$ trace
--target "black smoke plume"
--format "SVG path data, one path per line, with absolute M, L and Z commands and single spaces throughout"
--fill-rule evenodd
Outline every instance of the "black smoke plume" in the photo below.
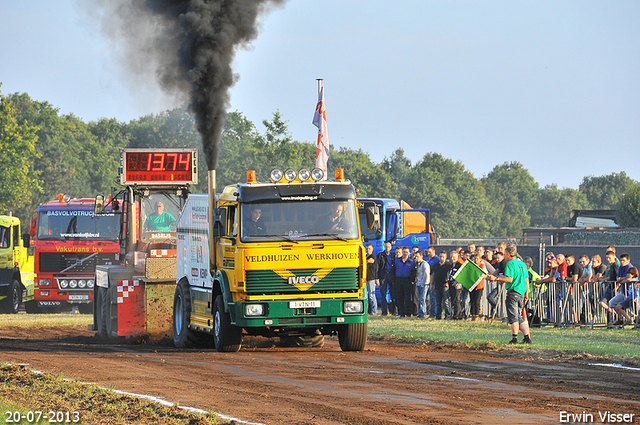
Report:
M 179 97 L 186 97 L 201 137 L 209 169 L 214 170 L 217 162 L 218 145 L 230 100 L 229 90 L 238 79 L 238 75 L 233 73 L 232 63 L 238 48 L 246 46 L 258 36 L 258 17 L 270 7 L 282 5 L 286 0 L 94 0 L 93 4 L 97 7 L 89 12 L 99 15 L 104 29 L 116 42 L 117 47 L 129 68 L 140 75 L 151 70 L 165 91 Z

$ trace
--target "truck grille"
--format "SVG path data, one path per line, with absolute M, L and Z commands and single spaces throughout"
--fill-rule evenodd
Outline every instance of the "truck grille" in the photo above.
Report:
M 119 264 L 119 253 L 41 253 L 39 257 L 39 264 L 40 272 L 63 273 L 94 273 L 96 265 L 115 265 Z
M 265 271 L 246 271 L 246 290 L 248 294 L 272 294 L 299 293 L 304 291 L 289 283 L 288 279 L 282 277 L 273 271 L 267 270 Z M 310 287 L 305 293 L 357 292 L 359 286 L 359 277 L 358 268 L 336 268 Z M 297 269 L 289 271 L 296 276 L 312 276 L 318 269 Z

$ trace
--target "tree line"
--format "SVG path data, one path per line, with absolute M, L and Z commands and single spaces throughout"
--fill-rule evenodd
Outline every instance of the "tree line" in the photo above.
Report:
M 477 178 L 459 161 L 454 161 L 432 151 L 414 163 L 399 148 L 376 164 L 364 150 L 330 146 L 329 174 L 342 167 L 361 197 L 378 197 L 403 199 L 414 207 L 430 208 L 433 226 L 442 237 L 520 236 L 524 227 L 566 227 L 572 209 L 618 209 L 617 222 L 625 226 L 640 227 L 640 184 L 626 175 L 624 171 L 601 176 L 585 176 L 578 189 L 560 188 L 555 184 L 540 187 L 528 171 L 518 162 L 507 162 L 495 166 L 487 175 Z M 93 197 L 99 193 L 108 193 L 117 184 L 119 148 L 199 148 L 200 181 L 193 192 L 207 192 L 206 166 L 198 133 L 191 115 L 184 107 L 145 116 L 125 123 L 109 117 L 87 123 L 72 114 L 60 114 L 59 109 L 48 103 L 32 100 L 27 93 L 0 94 L 0 214 L 11 213 L 26 221 L 39 204 L 54 199 L 60 192 L 75 197 Z M 271 169 L 313 167 L 315 163 L 315 143 L 293 140 L 283 117 L 277 110 L 270 120 L 263 120 L 264 130 L 260 130 L 237 110 L 228 114 L 219 148 L 217 171 L 217 189 L 221 190 L 225 185 L 245 181 L 247 170 L 256 170 L 259 181 L 267 181 Z

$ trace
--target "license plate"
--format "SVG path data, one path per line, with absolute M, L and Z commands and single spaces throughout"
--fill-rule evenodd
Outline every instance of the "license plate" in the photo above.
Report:
M 295 309 L 296 308 L 319 308 L 321 303 L 319 302 L 321 301 L 292 301 L 290 302 L 289 303 L 289 308 Z
M 88 294 L 86 295 L 69 295 L 69 300 L 89 300 L 89 296 Z

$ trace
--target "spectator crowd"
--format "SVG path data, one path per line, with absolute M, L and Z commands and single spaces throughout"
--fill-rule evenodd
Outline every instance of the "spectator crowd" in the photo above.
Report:
M 540 276 L 534 269 L 532 257 L 519 257 L 514 245 L 511 256 L 505 241 L 493 248 L 477 247 L 472 243 L 465 248 L 459 247 L 448 252 L 431 247 L 423 252 L 417 247 L 394 247 L 386 241 L 384 251 L 374 256 L 372 246 L 367 244 L 367 286 L 370 314 L 395 315 L 402 317 L 414 316 L 431 320 L 463 320 L 482 321 L 492 318 L 498 313 L 502 319 L 508 299 L 508 279 L 503 279 L 509 260 L 516 258 L 524 263 L 528 275 L 523 312 L 524 320 L 532 325 L 581 326 L 606 325 L 610 327 L 639 326 L 638 317 L 640 306 L 640 285 L 638 281 L 638 269 L 632 265 L 629 254 L 623 253 L 617 256 L 615 246 L 606 247 L 603 258 L 599 255 L 575 257 L 572 253 L 561 254 L 545 253 L 545 269 Z M 454 279 L 455 274 L 466 261 L 473 261 L 487 276 L 471 292 Z M 376 287 L 380 288 L 380 299 L 376 298 Z

